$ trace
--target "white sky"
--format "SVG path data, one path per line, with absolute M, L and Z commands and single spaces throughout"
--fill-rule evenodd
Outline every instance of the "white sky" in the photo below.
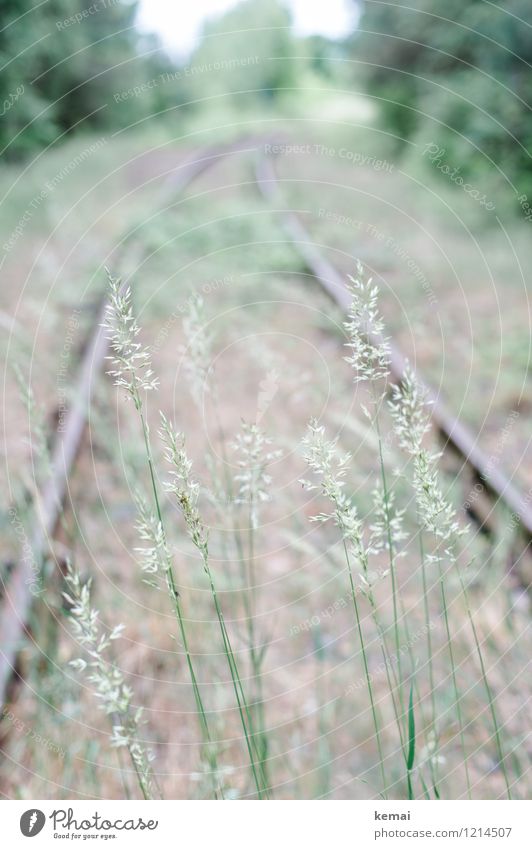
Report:
M 213 15 L 218 15 L 237 4 L 237 0 L 140 0 L 137 24 L 142 31 L 157 33 L 168 51 L 181 57 L 186 57 L 194 47 L 204 20 Z M 283 0 L 291 10 L 296 32 L 301 35 L 322 34 L 331 37 L 342 36 L 352 31 L 356 18 L 356 6 L 353 0 Z

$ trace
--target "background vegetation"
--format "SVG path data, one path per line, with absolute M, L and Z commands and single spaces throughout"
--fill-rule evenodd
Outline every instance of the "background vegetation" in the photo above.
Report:
M 501 507 L 492 534 L 465 533 L 456 547 L 421 523 L 412 482 L 434 481 L 436 441 L 402 446 L 376 378 L 373 397 L 362 397 L 345 362 L 346 318 L 316 285 L 280 223 L 279 207 L 296 209 L 313 240 L 347 281 L 359 259 L 380 287 L 384 326 L 423 377 L 473 430 L 493 467 L 503 470 L 526 492 L 532 485 L 530 454 L 530 309 L 531 219 L 530 11 L 525 0 L 411 0 L 406 4 L 366 0 L 356 26 L 344 39 L 297 36 L 282 0 L 243 0 L 228 13 L 208 21 L 193 52 L 180 62 L 135 28 L 136 3 L 85 0 L 5 1 L 0 8 L 0 149 L 0 350 L 5 361 L 0 534 L 3 591 L 35 524 L 58 408 L 71 405 L 79 361 L 111 270 L 116 301 L 108 323 L 126 341 L 131 306 L 142 353 L 160 379 L 160 389 L 144 398 L 95 374 L 90 420 L 59 535 L 38 567 L 46 580 L 56 574 L 55 558 L 72 560 L 69 601 L 47 580 L 20 645 L 18 685 L 0 718 L 0 790 L 6 797 L 59 798 L 161 794 L 170 797 L 364 798 L 453 795 L 494 798 L 529 795 L 527 721 L 529 599 L 511 566 L 516 557 L 512 520 Z M 464 529 L 479 486 L 447 459 L 437 474 L 450 525 Z M 302 489 L 300 479 L 325 473 L 311 444 L 336 437 L 339 466 L 327 501 Z M 96 712 L 79 635 L 90 637 L 92 606 L 104 640 L 96 682 L 109 716 Z M 242 153 L 218 160 L 185 190 L 178 183 L 198 149 L 236 141 Z M 274 142 L 281 193 L 267 201 L 257 192 L 254 165 Z M 390 545 L 377 478 L 392 489 L 407 536 Z M 167 447 L 175 426 L 186 435 L 194 473 L 188 480 L 187 457 L 171 450 L 170 471 L 159 436 L 161 408 Z M 186 381 L 193 368 L 217 386 L 204 395 Z M 343 550 L 342 541 L 360 545 L 353 507 L 363 521 L 362 542 L 375 550 Z M 320 420 L 307 436 L 307 469 L 300 443 L 312 416 Z M 118 301 L 118 277 L 132 286 L 126 305 Z M 308 517 L 332 509 L 332 522 L 310 525 Z M 170 561 L 180 595 L 164 589 Z M 253 460 L 253 439 L 260 443 L 268 462 Z M 181 620 L 193 653 L 183 652 Z M 73 610 L 79 626 L 74 645 L 70 620 Z M 200 681 L 199 699 L 187 660 Z M 139 517 L 138 492 L 148 505 Z

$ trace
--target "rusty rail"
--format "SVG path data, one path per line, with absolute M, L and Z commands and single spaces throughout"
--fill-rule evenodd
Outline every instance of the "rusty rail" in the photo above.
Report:
M 532 537 L 532 492 L 529 497 L 524 496 L 504 473 L 493 466 L 478 443 L 478 438 L 448 410 L 440 398 L 428 387 L 428 398 L 432 403 L 432 416 L 434 424 L 445 440 L 447 447 L 451 447 L 497 500 L 505 504 L 524 532 L 528 545 Z M 280 217 L 286 234 L 302 258 L 308 269 L 325 290 L 344 312 L 351 302 L 343 277 L 329 261 L 319 251 L 297 213 L 282 204 L 279 181 L 271 158 L 262 155 L 257 161 L 255 173 L 258 186 L 264 198 L 271 203 L 276 202 L 280 208 L 276 209 Z M 405 359 L 400 351 L 392 343 L 391 348 L 391 373 L 396 381 L 401 381 L 405 368 Z
M 82 359 L 76 383 L 76 391 L 73 402 L 62 422 L 61 430 L 57 430 L 52 450 L 51 473 L 36 502 L 37 518 L 36 527 L 30 542 L 35 564 L 42 565 L 47 553 L 53 550 L 52 542 L 57 531 L 68 488 L 68 480 L 74 468 L 85 430 L 94 381 L 102 370 L 109 347 L 109 342 L 102 325 L 108 301 L 104 295 L 100 304 L 92 331 Z M 8 685 L 14 670 L 16 659 L 28 620 L 33 598 L 31 587 L 35 580 L 33 563 L 27 558 L 17 562 L 3 583 L 0 604 L 0 704 L 4 704 Z M 253 136 L 233 143 L 205 147 L 181 164 L 165 179 L 157 207 L 161 206 L 175 194 L 181 192 L 194 180 L 221 158 L 234 154 L 248 151 L 255 142 Z M 130 259 L 143 249 L 134 243 L 132 251 L 127 253 L 130 235 L 138 229 L 141 222 L 135 227 L 130 227 L 112 261 L 117 268 L 126 255 Z
M 94 327 L 80 365 L 75 399 L 64 420 L 61 432 L 57 431 L 52 453 L 52 473 L 41 494 L 38 504 L 39 521 L 31 542 L 35 560 L 41 563 L 52 546 L 67 493 L 68 480 L 74 468 L 83 438 L 95 378 L 101 371 L 108 352 L 109 342 L 101 326 L 107 303 L 105 297 L 99 307 Z M 532 511 L 530 502 L 500 470 L 493 468 L 474 435 L 446 409 L 440 398 L 431 392 L 432 414 L 435 425 L 447 442 L 494 496 L 506 505 L 524 532 L 528 544 L 532 536 Z M 3 594 L 0 600 L 0 703 L 4 703 L 7 688 L 27 623 L 32 601 L 31 584 L 33 580 L 31 562 L 19 561 L 11 571 L 3 587 Z M 341 309 L 345 311 L 350 303 L 342 275 L 320 253 L 299 217 L 294 211 L 282 206 L 278 211 L 286 234 L 301 256 L 306 266 Z M 205 147 L 178 167 L 165 181 L 158 206 L 175 194 L 182 191 L 208 168 L 225 156 L 253 151 L 262 137 L 249 137 L 233 143 Z M 279 198 L 279 183 L 271 160 L 262 155 L 256 165 L 256 181 L 263 196 L 269 203 Z M 391 346 L 391 371 L 397 381 L 404 375 L 405 359 L 396 347 Z M 141 223 L 130 228 L 113 260 L 115 268 Z M 135 251 L 143 250 L 134 243 Z

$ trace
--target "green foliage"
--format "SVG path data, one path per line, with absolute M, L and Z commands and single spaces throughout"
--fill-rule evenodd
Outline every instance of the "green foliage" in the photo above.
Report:
M 3 0 L 0 12 L 0 66 L 4 68 L 0 80 L 0 110 L 3 114 L 0 129 L 0 147 L 8 158 L 20 158 L 52 142 L 76 127 L 98 130 L 124 126 L 149 113 L 153 104 L 149 96 L 130 98 L 118 109 L 113 94 L 144 82 L 158 70 L 161 60 L 153 57 L 159 47 L 154 40 L 142 40 L 133 25 L 136 12 L 136 2 L 126 5 L 116 0 L 51 0 L 45 3 L 34 2 L 30 11 L 26 0 Z
M 404 139 L 413 138 L 420 143 L 434 141 L 446 150 L 446 160 L 460 166 L 463 177 L 482 176 L 500 169 L 517 194 L 532 192 L 532 160 L 529 152 L 532 139 L 532 112 L 527 88 L 532 58 L 528 0 L 509 0 L 503 4 L 487 3 L 479 0 L 415 0 L 407 5 L 375 2 L 366 3 L 360 26 L 352 44 L 353 56 L 360 61 L 370 92 L 381 99 L 383 123 L 397 135 L 397 147 L 401 149 Z
M 191 58 L 185 83 L 191 99 L 220 96 L 227 93 L 240 104 L 256 101 L 270 101 L 282 95 L 283 90 L 296 85 L 298 68 L 297 50 L 291 28 L 290 16 L 284 5 L 276 0 L 245 0 L 222 16 L 207 23 L 204 28 L 202 41 Z

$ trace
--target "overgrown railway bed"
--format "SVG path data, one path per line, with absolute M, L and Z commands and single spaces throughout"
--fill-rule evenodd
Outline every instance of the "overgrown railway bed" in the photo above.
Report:
M 61 515 L 68 506 L 69 491 L 68 482 L 81 450 L 93 388 L 102 370 L 108 351 L 108 341 L 101 326 L 106 303 L 104 297 L 97 309 L 91 331 L 81 356 L 75 390 L 72 397 L 76 399 L 56 432 L 52 453 L 52 474 L 39 498 L 38 519 L 31 541 L 32 558 L 22 557 L 9 569 L 4 570 L 0 598 L 0 700 L 5 703 L 11 683 L 16 676 L 17 654 L 23 642 L 33 598 L 32 589 L 34 563 L 42 564 L 45 559 L 51 559 L 60 575 L 64 565 L 54 542 L 59 531 Z M 440 399 L 431 392 L 433 422 L 442 439 L 444 450 L 455 458 L 456 472 L 465 483 L 465 491 L 475 489 L 477 496 L 470 508 L 471 516 L 485 532 L 496 532 L 498 507 L 503 506 L 515 535 L 509 571 L 522 587 L 530 586 L 530 545 L 532 537 L 532 491 L 522 493 L 507 475 L 493 465 L 480 447 L 478 438 L 448 411 Z M 185 190 L 200 174 L 229 156 L 256 154 L 256 186 L 279 217 L 287 239 L 300 256 L 305 267 L 342 310 L 347 309 L 348 297 L 342 277 L 315 244 L 297 214 L 283 205 L 273 160 L 264 155 L 265 138 L 249 137 L 233 143 L 201 148 L 167 177 L 161 193 L 161 208 L 174 196 Z M 135 238 L 143 224 L 139 222 L 127 230 L 113 257 L 113 272 L 120 275 L 124 268 L 134 268 L 143 253 Z M 399 381 L 404 369 L 404 357 L 397 347 L 392 347 L 392 374 Z

